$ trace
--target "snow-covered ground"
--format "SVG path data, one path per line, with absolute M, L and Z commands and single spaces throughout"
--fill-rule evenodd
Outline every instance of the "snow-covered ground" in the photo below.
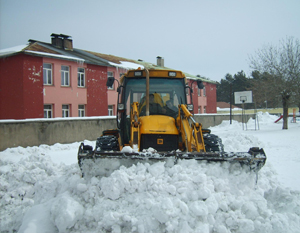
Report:
M 0 153 L 0 232 L 27 232 L 31 233 L 54 232 L 207 232 L 223 233 L 230 232 L 300 232 L 300 170 L 299 123 L 289 123 L 289 130 L 282 130 L 282 122 L 274 123 L 276 117 L 268 114 L 259 114 L 259 130 L 254 130 L 254 121 L 250 120 L 247 125 L 248 130 L 243 130 L 242 124 L 234 121 L 230 126 L 229 121 L 225 121 L 220 125 L 210 129 L 222 138 L 226 151 L 246 151 L 253 146 L 263 147 L 267 155 L 267 164 L 260 170 L 257 185 L 255 174 L 237 164 L 219 163 L 198 163 L 194 161 L 180 161 L 177 165 L 169 167 L 160 162 L 155 164 L 138 164 L 128 168 L 122 167 L 107 177 L 94 177 L 90 179 L 81 178 L 81 174 L 77 164 L 77 150 L 79 142 L 65 145 L 59 144 L 24 148 L 20 147 L 8 149 Z M 92 145 L 96 142 L 84 142 Z

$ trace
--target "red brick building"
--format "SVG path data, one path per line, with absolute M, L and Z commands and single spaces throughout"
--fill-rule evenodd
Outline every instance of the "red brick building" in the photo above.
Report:
M 161 58 L 158 57 L 159 64 L 154 64 L 93 52 L 73 48 L 73 42 L 69 35 L 58 34 L 51 34 L 51 43 L 47 43 L 33 40 L 29 40 L 29 44 L 19 47 L 1 50 L 0 53 L 0 119 L 15 119 L 38 118 L 69 117 L 98 116 L 115 115 L 115 111 L 117 98 L 117 92 L 114 90 L 107 90 L 106 81 L 108 76 L 113 76 L 118 79 L 124 73 L 129 69 L 138 67 L 139 66 L 148 68 L 161 69 L 165 68 L 161 62 Z M 194 113 L 216 113 L 216 83 L 203 79 L 206 88 L 200 91 L 196 88 L 196 82 L 193 83 L 193 93 Z M 199 77 L 186 74 L 190 83 Z

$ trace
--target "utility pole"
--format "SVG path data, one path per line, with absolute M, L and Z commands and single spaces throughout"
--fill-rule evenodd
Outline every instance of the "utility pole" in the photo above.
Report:
M 232 81 L 230 84 L 230 124 L 232 124 Z

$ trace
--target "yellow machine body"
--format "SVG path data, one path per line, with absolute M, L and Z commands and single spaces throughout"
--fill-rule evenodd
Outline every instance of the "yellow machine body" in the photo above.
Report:
M 210 130 L 202 128 L 202 124 L 195 121 L 192 112 L 192 97 L 188 105 L 186 89 L 192 90 L 187 84 L 185 75 L 181 71 L 171 70 L 156 70 L 138 69 L 129 71 L 121 77 L 118 88 L 117 129 L 104 131 L 102 136 L 97 139 L 96 146 L 94 150 L 89 146 L 82 144 L 79 149 L 78 154 L 78 162 L 85 175 L 90 170 L 96 171 L 93 165 L 100 158 L 101 169 L 113 170 L 122 165 L 130 166 L 135 163 L 143 161 L 149 162 L 162 161 L 171 159 L 175 162 L 179 159 L 190 159 L 220 162 L 224 161 L 233 162 L 237 162 L 249 165 L 251 169 L 257 171 L 265 164 L 266 156 L 263 150 L 255 147 L 251 148 L 248 152 L 224 152 L 222 141 L 217 135 L 210 134 Z M 116 79 L 109 77 L 106 85 L 111 87 Z M 147 153 L 148 148 L 152 148 L 157 153 L 153 154 Z M 203 87 L 201 80 L 197 80 L 197 84 L 199 88 Z

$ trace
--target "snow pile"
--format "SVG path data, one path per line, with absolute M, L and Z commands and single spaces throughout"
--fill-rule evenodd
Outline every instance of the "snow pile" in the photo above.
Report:
M 274 154 L 267 154 L 268 158 L 267 163 L 259 172 L 259 178 L 256 185 L 256 175 L 238 164 L 197 162 L 193 160 L 182 160 L 173 166 L 169 166 L 162 161 L 151 165 L 139 163 L 128 168 L 122 166 L 108 177 L 102 177 L 82 178 L 77 163 L 76 153 L 79 143 L 74 144 L 20 148 L 13 148 L 0 152 L 0 227 L 2 232 L 132 232 L 268 232 L 300 232 L 300 192 L 294 189 L 287 188 L 277 180 L 276 162 L 268 161 Z M 267 151 L 270 143 L 267 139 L 261 143 L 257 135 L 268 135 L 276 144 L 276 132 L 279 136 L 282 130 L 274 131 L 269 129 L 282 126 L 271 123 L 272 116 L 262 114 L 262 131 L 242 131 L 240 123 L 235 122 L 231 125 L 225 122 L 218 126 L 212 128 L 212 132 L 222 136 L 225 147 L 238 150 L 251 147 L 256 143 L 265 144 Z M 293 134 L 299 126 L 295 125 L 288 133 Z M 62 161 L 63 157 L 69 157 L 68 162 L 58 163 L 53 162 Z

